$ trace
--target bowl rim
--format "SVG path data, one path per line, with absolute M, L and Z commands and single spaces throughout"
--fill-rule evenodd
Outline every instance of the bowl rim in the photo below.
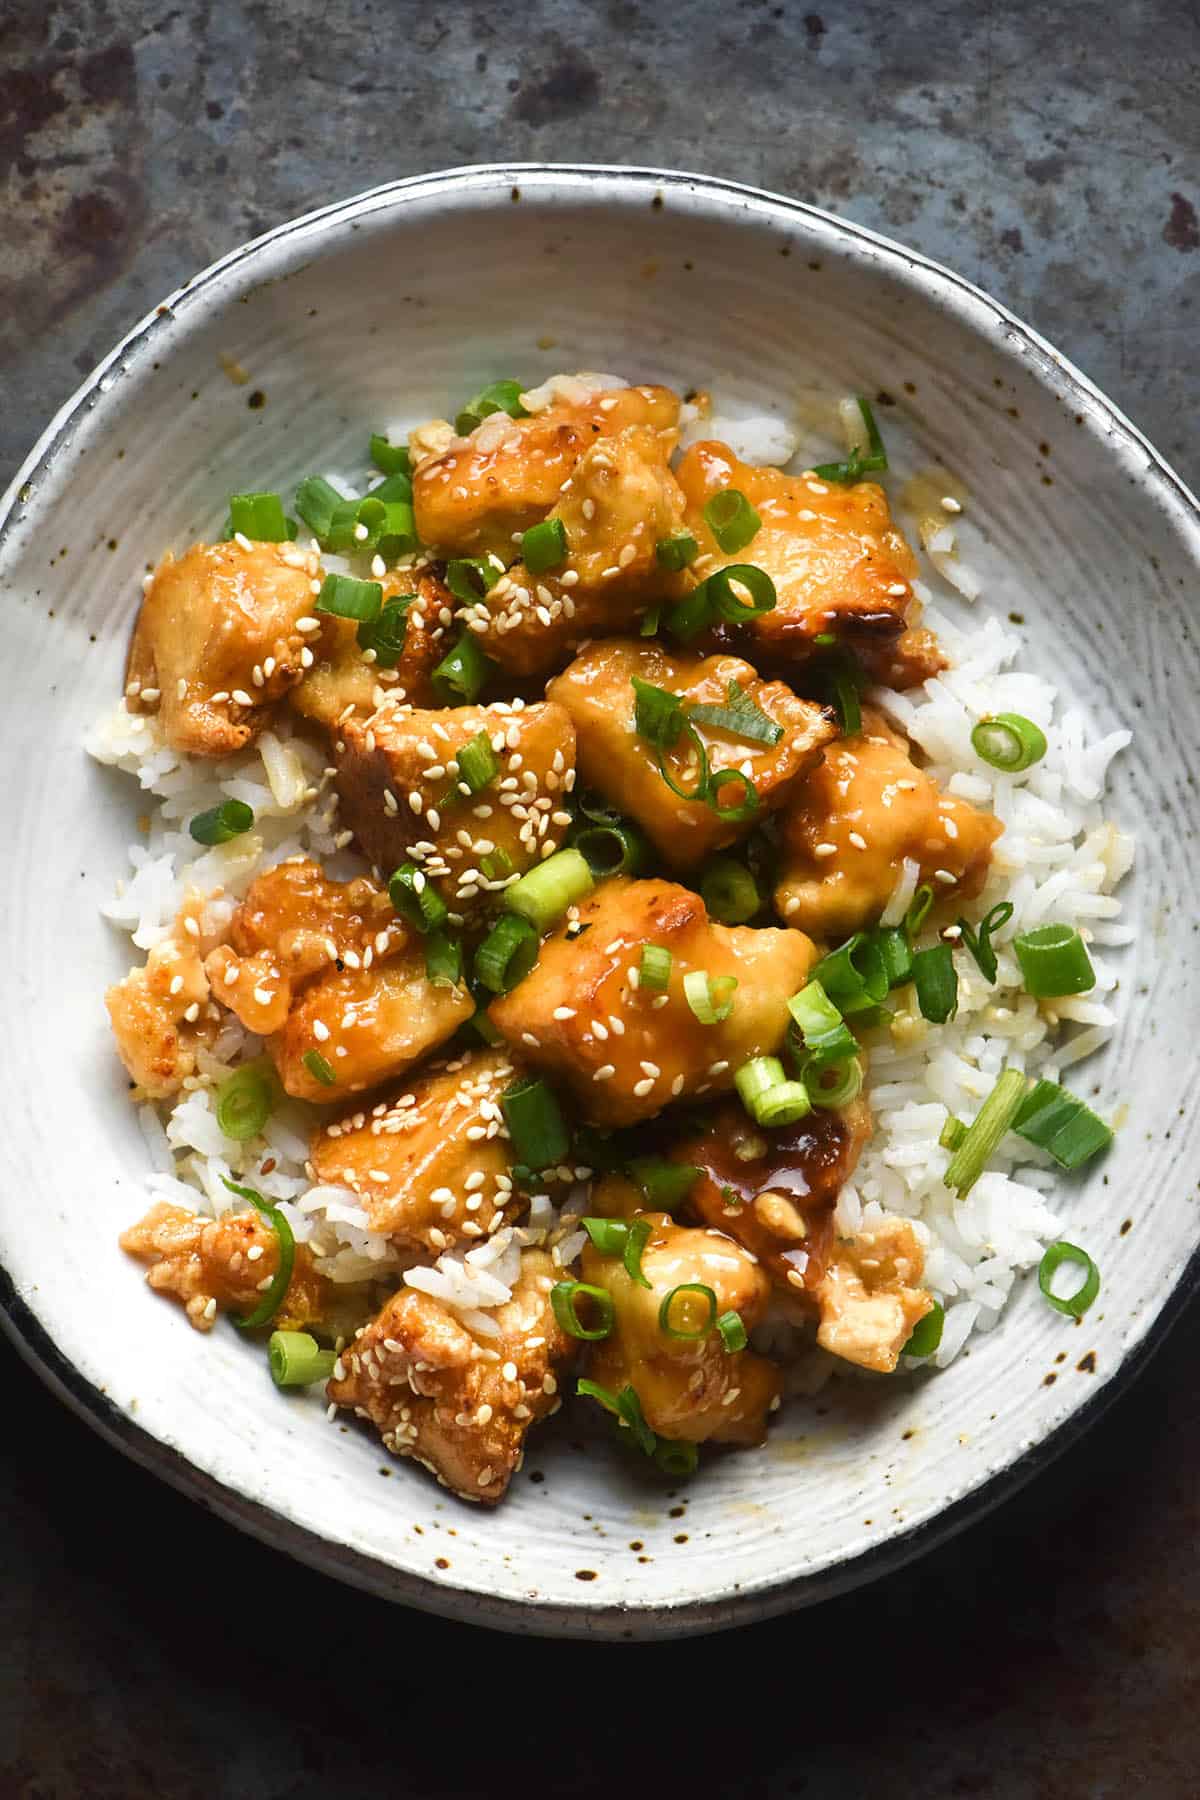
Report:
M 61 1352 L 6 1270 L 0 1265 L 0 1328 L 53 1393 L 108 1443 L 233 1526 L 327 1574 L 376 1595 L 456 1620 L 519 1633 L 614 1640 L 698 1634 L 754 1622 L 832 1597 L 899 1569 L 998 1507 L 1074 1444 L 1139 1374 L 1200 1288 L 1199 1248 L 1184 1265 L 1144 1332 L 1101 1385 L 1044 1436 L 930 1518 L 886 1538 L 846 1562 L 721 1597 L 647 1606 L 505 1598 L 412 1573 L 308 1529 L 221 1482 L 131 1418 Z M 733 203 L 765 220 L 798 221 L 813 238 L 870 248 L 903 277 L 950 301 L 968 325 L 1000 322 L 1019 349 L 1030 353 L 1037 380 L 1105 424 L 1107 431 L 1146 459 L 1141 474 L 1181 511 L 1195 538 L 1196 559 L 1200 563 L 1200 503 L 1181 477 L 1115 403 L 1032 327 L 984 290 L 939 262 L 874 230 L 792 197 L 720 177 L 650 166 L 529 161 L 464 165 L 391 180 L 291 218 L 216 259 L 137 321 L 64 402 L 39 436 L 0 500 L 0 554 L 37 477 L 66 449 L 78 424 L 113 384 L 104 378 L 132 352 L 142 352 L 214 283 L 234 270 L 248 270 L 273 246 L 418 198 L 474 189 L 484 198 L 532 181 L 522 200 L 550 192 L 607 188 L 606 201 L 617 206 L 686 192 L 722 209 Z

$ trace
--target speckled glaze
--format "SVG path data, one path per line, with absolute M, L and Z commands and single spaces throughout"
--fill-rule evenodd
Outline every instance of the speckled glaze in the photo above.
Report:
M 713 180 L 648 171 L 523 166 L 456 171 L 393 184 L 293 223 L 215 265 L 139 325 L 51 424 L 9 494 L 0 531 L 0 589 L 8 622 L 0 743 L 11 775 L 2 792 L 10 953 L 0 972 L 8 1172 L 0 1215 L 4 1321 L 18 1345 L 68 1402 L 132 1455 L 247 1530 L 377 1594 L 507 1629 L 619 1638 L 702 1631 L 795 1607 L 870 1577 L 969 1521 L 1075 1435 L 1146 1354 L 1195 1283 L 1198 1239 L 1195 1023 L 1200 1004 L 1192 900 L 1200 881 L 1194 823 L 1200 677 L 1191 613 L 1200 559 L 1200 511 L 1181 483 L 1108 401 L 1043 341 L 977 290 L 912 253 L 803 205 Z M 112 703 L 147 561 L 217 529 L 230 490 L 288 484 L 313 468 L 357 464 L 370 427 L 439 412 L 501 370 L 526 377 L 583 366 L 718 390 L 722 401 L 794 415 L 802 388 L 888 392 L 887 437 L 900 473 L 936 459 L 951 466 L 971 490 L 969 553 L 987 577 L 986 607 L 1025 615 L 1029 665 L 1051 672 L 1104 730 L 1124 721 L 1138 734 L 1116 777 L 1114 812 L 1143 835 L 1126 901 L 1143 932 L 1123 971 L 1120 1029 L 1079 1087 L 1128 1112 L 1113 1154 L 1056 1201 L 1105 1272 L 1102 1298 L 1079 1326 L 1049 1310 L 1027 1282 L 998 1329 L 942 1375 L 903 1386 L 867 1382 L 783 1414 L 764 1450 L 716 1460 L 680 1494 L 605 1443 L 565 1428 L 535 1441 L 506 1506 L 492 1515 L 464 1506 L 400 1463 L 355 1430 L 326 1425 L 319 1404 L 275 1396 L 257 1350 L 222 1329 L 203 1342 L 116 1251 L 116 1232 L 138 1210 L 145 1151 L 108 1041 L 100 990 L 129 964 L 126 946 L 97 917 L 140 809 L 130 785 L 89 764 L 78 744 L 89 719 Z M 221 367 L 232 356 L 251 376 L 236 387 Z

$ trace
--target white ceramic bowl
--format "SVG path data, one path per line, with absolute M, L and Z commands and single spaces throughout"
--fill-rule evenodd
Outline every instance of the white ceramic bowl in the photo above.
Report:
M 1200 547 L 1197 503 L 1124 417 L 1048 345 L 979 291 L 919 256 L 806 206 L 713 180 L 649 171 L 518 166 L 457 171 L 399 182 L 284 226 L 198 276 L 134 330 L 52 422 L 9 494 L 0 539 L 0 582 L 6 621 L 2 732 L 9 950 L 0 969 L 7 1170 L 0 1228 L 6 1322 L 17 1344 L 68 1402 L 135 1458 L 235 1522 L 326 1570 L 392 1598 L 506 1628 L 619 1638 L 705 1630 L 802 1604 L 877 1573 L 967 1522 L 1072 1439 L 1157 1339 L 1196 1277 L 1197 1017 L 1195 780 L 1200 666 L 1190 624 Z M 116 1249 L 117 1230 L 139 1211 L 145 1152 L 108 1037 L 100 995 L 129 953 L 98 917 L 140 810 L 129 785 L 86 761 L 80 734 L 115 697 L 143 570 L 166 547 L 216 532 L 230 491 L 361 460 L 364 432 L 387 419 L 434 415 L 490 377 L 582 367 L 717 389 L 722 400 L 790 412 L 799 386 L 892 393 L 887 440 L 901 463 L 937 456 L 963 475 L 990 607 L 1027 612 L 1028 663 L 1049 669 L 1104 729 L 1128 721 L 1138 734 L 1117 775 L 1116 814 L 1143 831 L 1128 901 L 1143 933 L 1125 968 L 1119 1031 L 1087 1086 L 1128 1111 L 1114 1153 L 1060 1202 L 1105 1272 L 1102 1298 L 1077 1328 L 1042 1304 L 1027 1281 L 998 1330 L 937 1378 L 856 1389 L 826 1413 L 785 1413 L 765 1450 L 721 1459 L 676 1498 L 618 1453 L 551 1432 L 495 1514 L 462 1506 L 413 1467 L 394 1465 L 365 1433 L 327 1425 L 319 1405 L 281 1401 L 265 1380 L 261 1352 L 221 1329 L 202 1342 Z M 232 355 L 251 375 L 250 387 L 232 386 L 219 361 Z

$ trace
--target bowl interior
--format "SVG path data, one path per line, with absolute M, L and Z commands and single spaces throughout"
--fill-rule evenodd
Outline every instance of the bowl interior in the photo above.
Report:
M 69 1363 L 145 1434 L 133 1448 L 161 1465 L 160 1444 L 182 1453 L 215 1505 L 358 1581 L 441 1610 L 532 1629 L 620 1632 L 700 1629 L 821 1593 L 874 1567 L 882 1545 L 911 1546 L 914 1530 L 1012 1465 L 1108 1385 L 1150 1329 L 1197 1247 L 1195 1063 L 1190 1029 L 1200 996 L 1190 898 L 1200 878 L 1192 833 L 1200 668 L 1187 614 L 1198 558 L 1193 506 L 1132 432 L 1042 344 L 962 284 L 821 214 L 713 185 L 634 172 L 486 171 L 406 183 L 288 228 L 185 289 L 119 352 L 40 447 L 0 538 L 0 587 L 10 623 L 0 730 L 8 776 L 0 804 L 11 855 L 7 899 L 17 952 L 0 971 L 9 1175 L 0 1212 L 0 1255 L 20 1300 Z M 326 1423 L 319 1402 L 276 1398 L 259 1353 L 225 1329 L 199 1341 L 177 1308 L 154 1301 L 115 1244 L 118 1229 L 139 1213 L 146 1154 L 108 1038 L 101 990 L 129 964 L 126 944 L 99 917 L 141 810 L 130 783 L 90 764 L 79 743 L 89 721 L 114 703 L 143 570 L 165 550 L 217 532 L 231 490 L 281 486 L 315 470 L 362 470 L 368 431 L 443 413 L 490 378 L 583 367 L 714 391 L 724 407 L 771 411 L 812 433 L 811 391 L 879 393 L 898 477 L 936 458 L 960 475 L 972 496 L 962 531 L 987 583 L 979 609 L 1024 614 L 1028 666 L 1051 672 L 1101 730 L 1128 723 L 1137 737 L 1116 771 L 1113 812 L 1142 835 L 1125 901 L 1142 934 L 1123 964 L 1120 1029 L 1077 1086 L 1126 1118 L 1108 1161 L 1056 1198 L 1104 1272 L 1102 1298 L 1078 1327 L 1041 1305 L 1028 1280 L 997 1329 L 941 1375 L 902 1385 L 848 1384 L 836 1402 L 785 1411 L 766 1449 L 716 1460 L 686 1492 L 668 1491 L 620 1452 L 568 1430 L 535 1439 L 506 1506 L 490 1515 L 460 1504 L 356 1430 Z

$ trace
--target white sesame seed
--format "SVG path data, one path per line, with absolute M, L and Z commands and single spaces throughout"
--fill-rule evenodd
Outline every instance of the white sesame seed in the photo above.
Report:
M 860 850 L 866 850 L 867 846 L 866 840 L 861 834 L 856 831 L 851 831 L 848 835 L 849 842 L 856 848 Z
M 611 1064 L 605 1064 L 595 1070 L 593 1074 L 593 1081 L 598 1082 L 604 1081 L 612 1078 L 616 1074 L 615 1066 Z
M 940 504 L 943 510 L 951 514 L 960 514 L 963 510 L 961 503 L 952 496 L 946 495 L 941 497 Z
M 813 854 L 818 857 L 828 857 L 836 854 L 837 850 L 836 844 L 828 842 L 822 842 L 817 844 L 814 848 Z
M 946 885 L 955 885 L 957 878 L 955 874 L 945 869 L 938 869 L 934 871 L 934 879 Z
M 318 1042 L 324 1042 L 329 1039 L 330 1033 L 328 1026 L 322 1021 L 318 1019 L 313 1022 L 313 1034 Z
M 555 1021 L 559 1022 L 563 1022 L 577 1016 L 576 1009 L 565 1006 L 560 1006 L 554 1009 L 552 1016 Z

